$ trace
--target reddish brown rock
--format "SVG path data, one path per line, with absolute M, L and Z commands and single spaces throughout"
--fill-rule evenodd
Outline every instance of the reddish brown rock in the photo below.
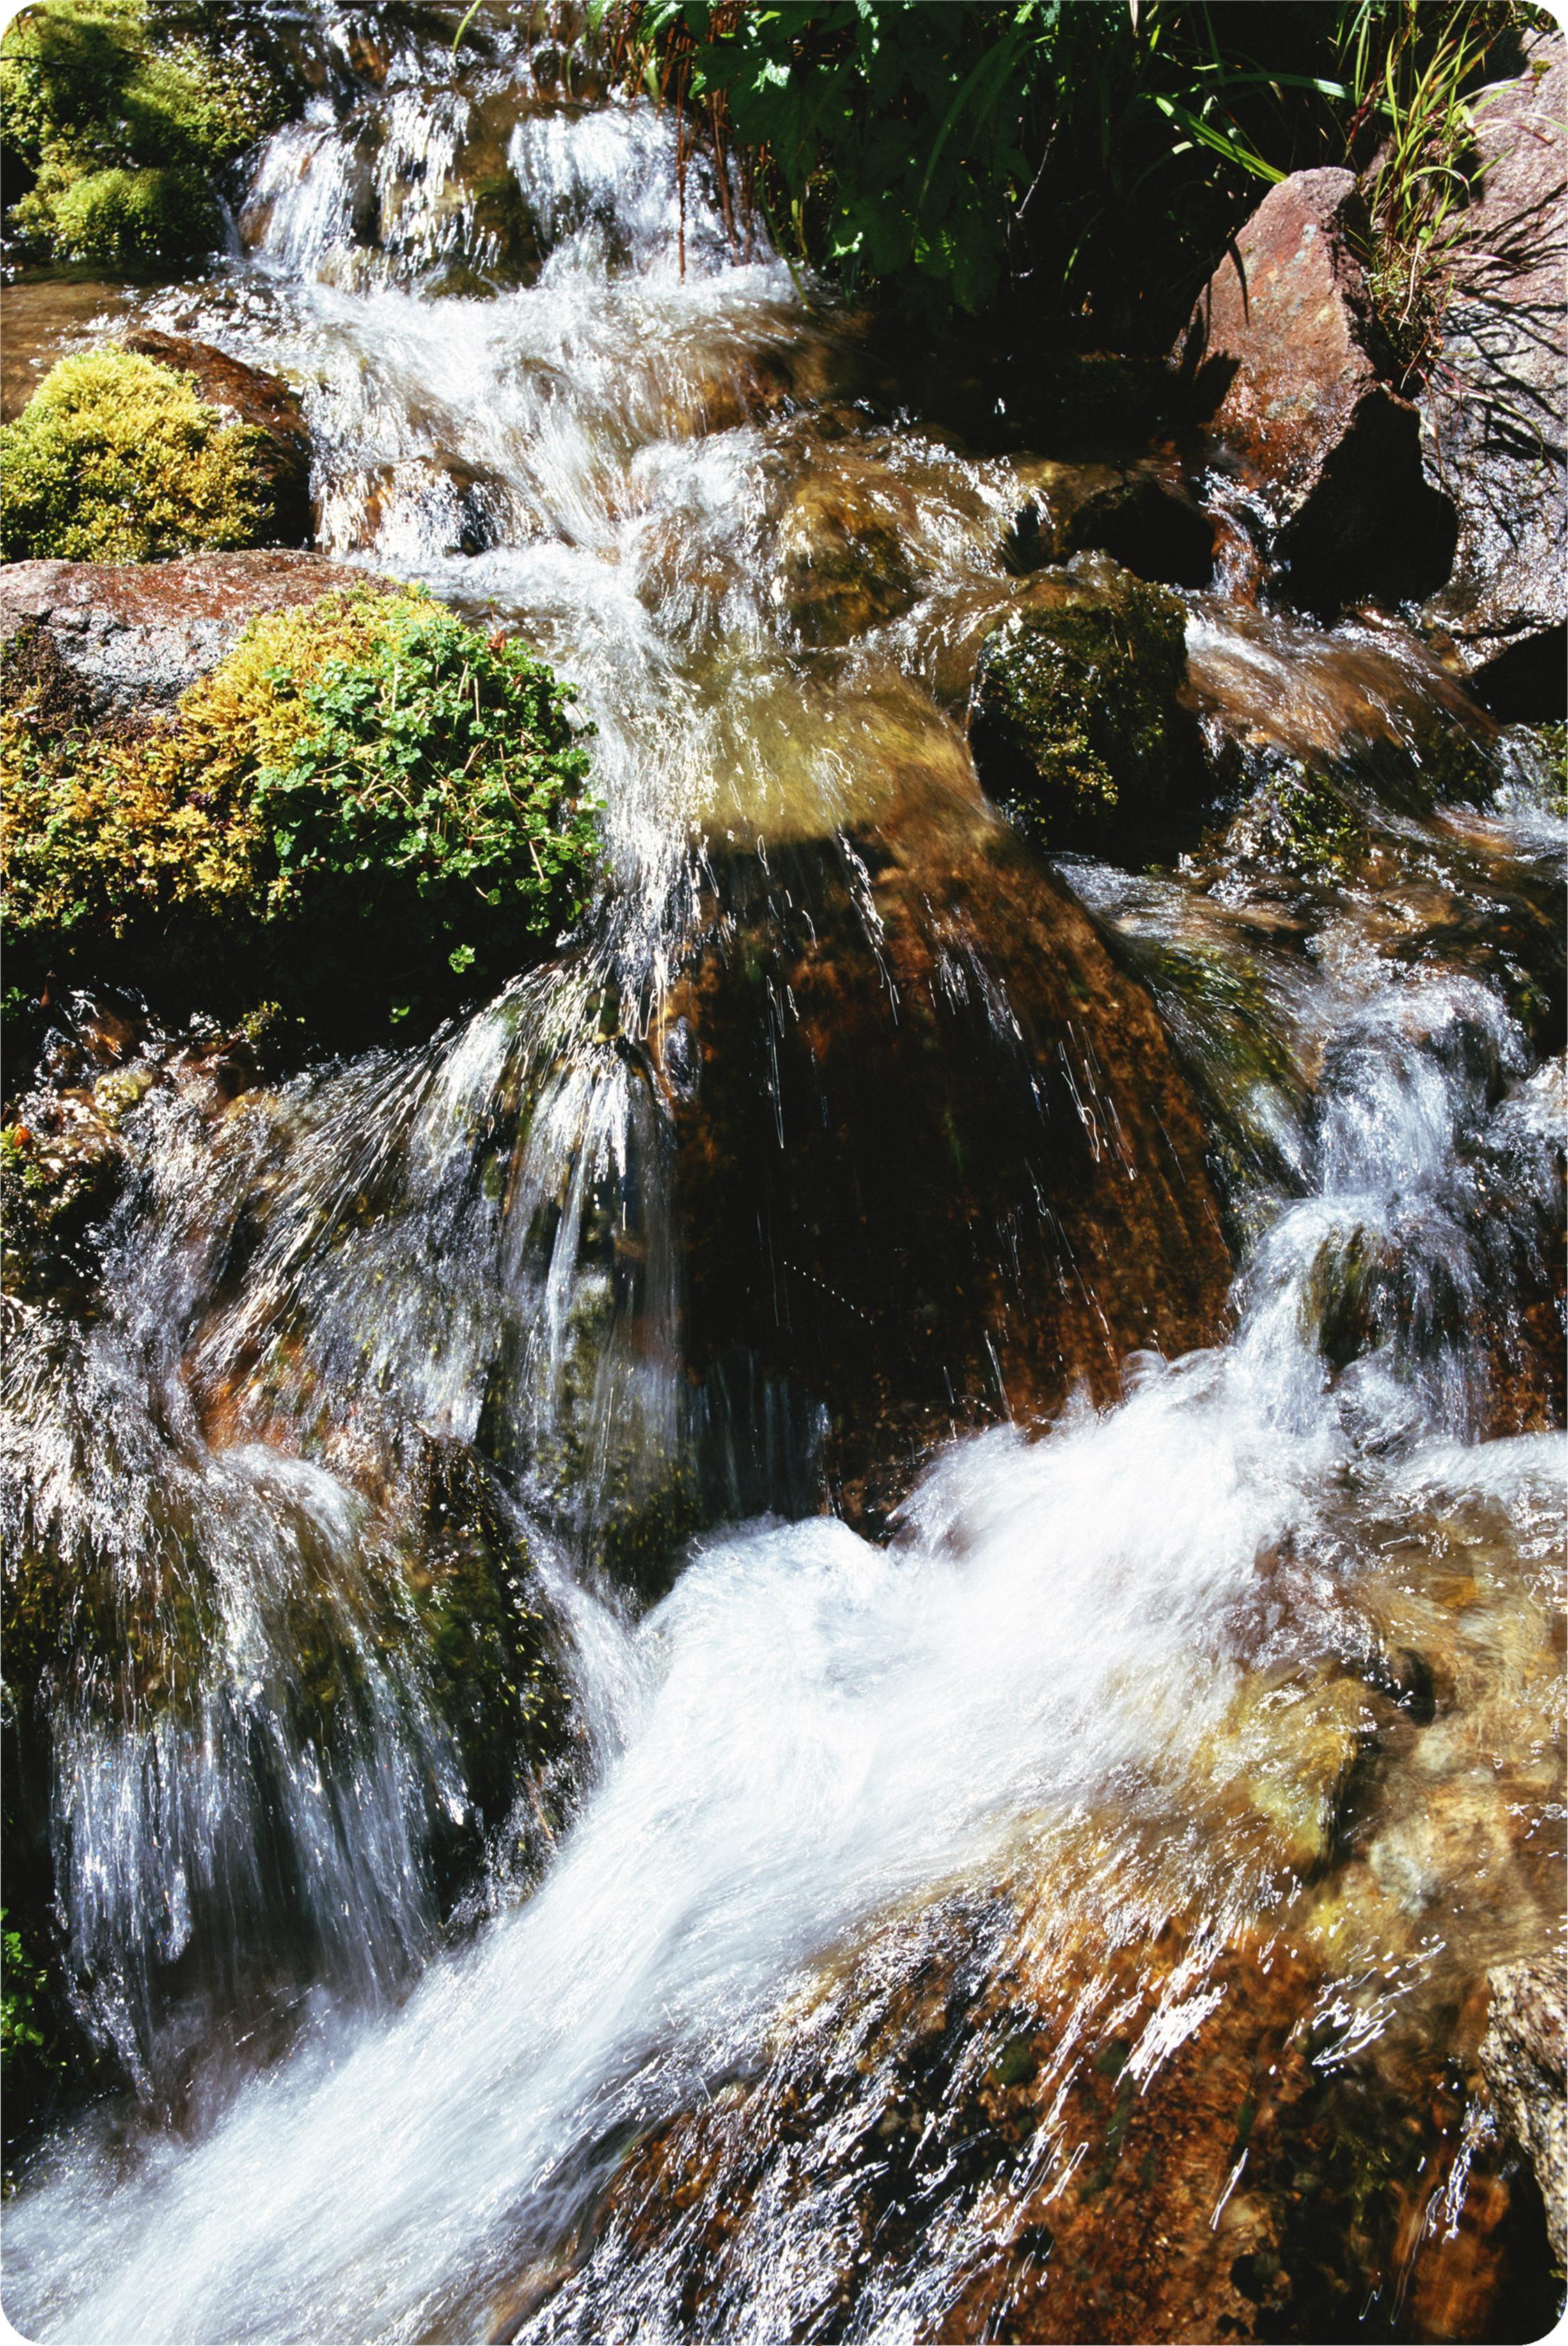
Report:
M 201 399 L 217 408 L 226 422 L 237 423 L 256 433 L 254 466 L 265 485 L 272 508 L 272 534 L 276 543 L 289 547 L 308 546 L 313 532 L 310 485 L 311 442 L 298 395 L 282 378 L 249 366 L 208 343 L 143 329 L 125 336 L 126 348 L 192 377 Z
M 308 602 L 330 589 L 367 584 L 367 573 L 308 552 L 259 550 L 199 555 L 160 563 L 116 565 L 41 560 L 0 565 L 0 643 L 9 644 L 30 621 L 46 633 L 98 716 L 124 716 L 165 707 L 222 658 L 250 618 L 260 612 Z
M 1455 539 L 1453 512 L 1422 477 L 1418 411 L 1381 380 L 1372 313 L 1354 242 L 1365 227 L 1354 177 L 1349 170 L 1322 169 L 1295 174 L 1274 188 L 1239 233 L 1200 298 L 1179 354 L 1197 410 L 1237 455 L 1272 508 L 1278 524 L 1273 551 L 1292 597 L 1308 607 L 1328 610 L 1369 596 L 1394 601 L 1432 592 L 1447 576 Z
M 1563 277 L 1568 260 L 1568 54 L 1560 35 L 1541 42 L 1526 75 L 1478 98 L 1476 142 L 1485 166 L 1464 217 L 1438 359 L 1422 397 L 1428 472 L 1459 515 L 1459 541 L 1451 576 L 1427 607 L 1426 617 L 1451 642 L 1457 666 L 1503 717 L 1543 718 L 1563 714 L 1568 686 L 1568 462 L 1563 422 L 1568 361 Z
M 1084 912 L 980 797 L 911 772 L 896 799 L 845 840 L 806 842 L 718 863 L 709 941 L 671 994 L 655 1058 L 677 1120 L 688 1281 L 687 1357 L 699 1375 L 740 1356 L 828 1406 L 830 1479 L 850 1518 L 875 1525 L 906 1485 L 913 1462 L 962 1422 L 1047 1414 L 1083 1380 L 1100 1401 L 1115 1395 L 1125 1354 L 1147 1346 L 1176 1353 L 1214 1340 L 1221 1325 L 1230 1267 L 1205 1164 L 1205 1133 L 1147 996 L 1113 966 Z
M 640 2331 L 712 2341 L 736 2334 L 764 2303 L 780 2335 L 1127 2341 L 1347 2338 L 1362 2333 L 1448 2340 L 1540 2334 L 1550 2319 L 1540 2273 L 1526 2298 L 1514 2270 L 1520 2210 L 1498 2145 L 1465 2136 L 1465 2090 L 1453 2065 L 1404 2045 L 1319 2066 L 1326 1975 L 1293 1947 L 1248 1936 L 1219 1951 L 1171 1923 L 1147 1940 L 1097 1951 L 1048 1930 L 1031 1949 L 1009 1899 L 972 1895 L 877 1929 L 820 2000 L 790 2015 L 754 2072 L 636 2142 L 575 2238 L 495 2297 L 489 2336 L 587 2340 L 632 2309 Z

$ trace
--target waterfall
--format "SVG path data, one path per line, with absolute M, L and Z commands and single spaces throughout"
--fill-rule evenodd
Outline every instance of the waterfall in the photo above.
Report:
M 1291 1870 L 1244 1803 L 1227 1725 L 1255 1683 L 1383 1668 L 1392 1636 L 1384 1555 L 1406 1536 L 1413 1583 L 1482 1521 L 1507 1661 L 1551 1644 L 1563 1465 L 1558 1436 L 1493 1432 L 1509 1319 L 1552 1244 L 1565 1096 L 1492 963 L 1385 944 L 1390 911 L 1365 892 L 1265 921 L 1242 875 L 1141 877 L 1074 858 L 1060 871 L 1121 967 L 1145 975 L 1212 1120 L 1240 1257 L 1227 1331 L 1209 1348 L 1135 1358 L 1119 1402 L 1079 1389 L 1047 1428 L 995 1423 L 951 1441 L 872 1540 L 827 1511 L 831 1413 L 804 1374 L 734 1349 L 696 1363 L 678 1159 L 697 1056 L 692 972 L 835 914 L 892 1030 L 905 1017 L 865 848 L 918 804 L 957 869 L 1002 833 L 933 690 L 950 655 L 1013 591 L 998 552 L 1019 500 L 1007 460 L 967 455 L 859 397 L 854 324 L 791 277 L 759 230 L 738 250 L 703 165 L 677 189 L 672 125 L 646 102 L 542 92 L 516 29 L 467 65 L 410 33 L 373 84 L 347 69 L 259 155 L 240 217 L 245 252 L 206 280 L 140 298 L 142 321 L 205 336 L 304 385 L 321 546 L 521 633 L 582 686 L 614 882 L 587 935 L 425 1043 L 315 1067 L 215 1110 L 179 1094 L 127 1121 L 127 1182 L 104 1234 L 102 1310 L 77 1328 L 25 1312 L 8 1346 L 10 1528 L 77 1595 L 72 1649 L 56 1654 L 49 1848 L 82 2018 L 136 2087 L 45 2144 L 6 2214 L 5 2311 L 25 2336 L 70 2341 L 373 2341 L 498 2335 L 508 2282 L 569 2237 L 634 2138 L 758 2068 L 830 1964 L 888 1912 L 1023 1862 L 1048 1876 L 1087 1818 L 1108 1838 L 1089 1907 L 1110 1940 L 1198 1901 L 1218 1935 L 1285 1912 Z M 1011 1222 L 968 1232 L 999 1393 L 1059 1228 L 1039 1168 L 1071 1159 L 1117 1193 L 1160 1180 L 1118 1122 L 1116 1086 L 1075 1032 L 1045 1069 L 999 955 L 927 896 L 934 1003 L 984 1066 L 1027 1168 Z M 1475 871 L 1533 903 L 1557 873 L 1565 831 L 1522 767 L 1484 815 L 1406 817 L 1400 886 L 1454 898 Z M 443 1540 L 452 1588 L 479 1551 L 519 1594 L 500 1738 L 453 1724 L 428 1584 Z M 1257 619 L 1194 593 L 1189 639 L 1200 690 L 1334 700 L 1348 638 Z M 1449 1917 L 1443 1970 L 1413 1895 L 1390 1956 L 1442 1988 L 1492 1960 L 1483 1916 Z M 885 573 L 833 608 L 807 522 L 828 493 L 852 503 L 860 561 Z M 1393 757 L 1421 677 L 1356 671 Z M 1499 1892 L 1517 1943 L 1546 1930 L 1522 1863 Z M 757 1028 L 772 1049 L 802 1014 L 779 984 Z M 791 2335 L 784 2298 L 754 2334 Z

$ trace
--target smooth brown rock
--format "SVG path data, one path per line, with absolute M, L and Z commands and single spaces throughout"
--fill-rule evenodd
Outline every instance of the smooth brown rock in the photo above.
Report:
M 249 619 L 260 612 L 309 602 L 330 589 L 391 583 L 318 555 L 280 549 L 199 555 L 159 563 L 115 565 L 42 560 L 0 565 L 0 643 L 8 643 L 29 620 L 45 631 L 99 716 L 127 716 L 164 708 L 224 657 Z
M 1113 966 L 1084 912 L 982 800 L 911 775 L 898 797 L 843 841 L 810 842 L 715 862 L 717 894 L 707 943 L 671 992 L 654 1058 L 675 1116 L 687 1260 L 687 1358 L 699 1376 L 738 1354 L 828 1406 L 830 1482 L 851 1520 L 878 1524 L 928 1448 L 962 1423 L 1048 1414 L 1083 1380 L 1100 1401 L 1117 1393 L 1124 1357 L 1146 1346 L 1174 1354 L 1215 1340 L 1222 1323 L 1230 1265 L 1206 1168 L 1204 1130 L 1147 996 Z
M 1563 280 L 1568 253 L 1568 50 L 1556 34 L 1540 44 L 1531 71 L 1477 100 L 1477 146 L 1486 167 L 1464 218 L 1440 351 L 1421 400 L 1427 473 L 1458 510 L 1459 540 L 1451 577 L 1428 605 L 1425 617 L 1451 641 L 1456 663 L 1503 717 L 1561 716 L 1568 693 L 1564 631 L 1568 617 L 1568 460 L 1564 429 L 1568 372 Z
M 285 546 L 308 546 L 313 535 L 310 482 L 311 443 L 299 396 L 281 377 L 256 369 L 204 342 L 145 329 L 126 335 L 124 347 L 192 377 L 201 398 L 218 410 L 226 422 L 238 423 L 258 434 L 253 460 L 271 501 L 275 542 Z
M 1242 229 L 1201 296 L 1178 355 L 1197 412 L 1239 460 L 1276 515 L 1275 557 L 1292 597 L 1309 608 L 1329 610 L 1366 596 L 1396 601 L 1434 591 L 1447 576 L 1454 542 L 1453 512 L 1422 475 L 1418 411 L 1380 379 L 1376 330 L 1354 241 L 1365 224 L 1354 177 L 1349 170 L 1323 169 L 1297 173 L 1275 187 Z

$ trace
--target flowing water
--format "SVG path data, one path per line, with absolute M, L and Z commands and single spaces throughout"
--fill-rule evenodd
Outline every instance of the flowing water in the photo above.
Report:
M 541 2303 L 508 2290 L 568 2241 L 634 2140 L 768 2067 L 884 1919 L 1025 1873 L 1112 1947 L 1194 1916 L 1206 1941 L 1317 1933 L 1326 2068 L 1410 2025 L 1441 2066 L 1456 2005 L 1490 1964 L 1549 1948 L 1559 1900 L 1562 1461 L 1520 1332 L 1549 1271 L 1564 1121 L 1563 1071 L 1534 1042 L 1564 833 L 1520 752 L 1486 811 L 1400 798 L 1453 694 L 1396 629 L 1307 630 L 1193 593 L 1188 648 L 1206 723 L 1246 746 L 1249 779 L 1357 736 L 1335 787 L 1375 836 L 1379 885 L 1282 882 L 1259 818 L 1172 872 L 1062 867 L 1122 966 L 1146 980 L 1204 1107 L 1238 1270 L 1227 1335 L 1207 1350 L 1134 1359 L 1117 1406 L 1079 1393 L 1033 1439 L 1002 1423 L 947 1448 L 874 1544 L 835 1516 L 821 1396 L 761 1356 L 691 1362 L 677 1149 L 694 964 L 734 943 L 748 872 L 775 927 L 793 913 L 791 850 L 830 872 L 897 1020 L 866 844 L 926 777 L 944 840 L 991 821 L 934 687 L 1015 590 L 1000 556 L 1019 477 L 856 395 L 867 364 L 850 322 L 812 301 L 695 166 L 679 199 L 670 126 L 647 105 L 563 95 L 567 52 L 489 17 L 478 62 L 346 18 L 322 49 L 322 93 L 260 156 L 227 267 L 139 308 L 300 381 L 315 443 L 319 540 L 523 634 L 583 687 L 615 880 L 592 932 L 433 1040 L 223 1097 L 178 1037 L 148 1041 L 147 1066 L 195 1068 L 127 1118 L 127 1183 L 103 1236 L 102 1308 L 76 1329 L 25 1313 L 9 1346 L 18 1521 L 82 1595 L 59 1697 L 47 1835 L 82 2018 L 134 2086 L 43 2147 L 8 2213 L 5 2305 L 24 2335 L 79 2342 L 559 2335 L 802 2334 L 928 2335 L 955 2300 L 989 2218 L 957 2176 L 913 2250 L 832 2296 L 860 2252 L 788 2198 L 750 2210 L 719 2312 L 691 2313 L 656 2257 L 596 2298 L 587 2249 Z M 439 1526 L 461 1522 L 504 1558 L 539 1635 L 499 1666 L 500 1760 L 455 1724 L 428 1612 Z M 1048 1115 L 1014 1004 L 978 929 L 942 966 L 997 1048 L 998 1116 Z M 1354 1898 L 1310 1891 L 1334 1853 L 1333 1789 L 1380 1723 L 1392 1762 L 1362 1800 Z M 1061 1066 L 1095 1165 L 1136 1173 L 1093 1040 L 1072 1039 Z M 1052 1212 L 1035 1180 L 1037 1229 L 974 1235 L 1003 1294 L 989 1357 L 1037 1306 L 1028 1262 Z M 1186 1974 L 1156 1997 L 1128 2075 L 1147 2081 L 1212 2010 Z M 655 1519 L 679 1561 L 640 1585 L 616 1568 Z M 1410 1656 L 1441 1684 L 1411 1760 Z M 853 563 L 823 558 L 820 517 L 850 511 Z

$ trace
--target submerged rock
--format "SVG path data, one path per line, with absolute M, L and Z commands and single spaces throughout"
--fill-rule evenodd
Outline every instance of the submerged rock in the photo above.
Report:
M 1539 2335 L 1553 2315 L 1548 2276 L 1529 2265 L 1528 2218 L 1495 2146 L 1465 2127 L 1465 2092 L 1439 2058 L 1390 2044 L 1345 2058 L 1319 2014 L 1333 2002 L 1334 1975 L 1297 1947 L 1247 1934 L 1221 1948 L 1179 1920 L 1127 1915 L 1127 1937 L 1106 1948 L 1015 1889 L 952 1896 L 913 1916 L 886 1922 L 780 2019 L 760 2065 L 631 2145 L 573 2240 L 550 2261 L 535 2261 L 496 2302 L 492 2338 L 589 2339 L 632 2308 L 638 2329 L 716 2341 L 732 2333 L 737 2310 L 765 2300 L 789 2333 L 1076 2340 L 1345 2338 L 1399 2286 L 1414 2336 Z
M 1568 60 L 1560 34 L 1541 42 L 1524 76 L 1477 98 L 1475 144 L 1484 165 L 1457 232 L 1452 283 L 1437 358 L 1421 399 L 1429 474 L 1459 513 L 1459 541 L 1451 576 L 1428 606 L 1425 617 L 1451 640 L 1459 664 L 1488 702 L 1507 717 L 1546 718 L 1563 713 L 1568 660 L 1568 471 L 1565 467 L 1563 393 L 1568 357 L 1563 291 L 1568 190 Z
M 1117 1392 L 1124 1356 L 1143 1346 L 1175 1353 L 1212 1340 L 1221 1321 L 1229 1265 L 1204 1162 L 1204 1135 L 1147 996 L 1114 970 L 1084 913 L 975 795 L 956 741 L 948 779 L 912 770 L 864 831 L 716 861 L 712 940 L 678 981 L 655 1046 L 656 1069 L 675 1117 L 687 1250 L 688 1360 L 700 1375 L 744 1357 L 827 1404 L 829 1475 L 850 1516 L 879 1521 L 923 1449 L 962 1423 L 1010 1413 L 1025 1420 L 1054 1411 L 1081 1379 L 1102 1400 Z
M 1049 459 L 1021 460 L 1013 469 L 1028 499 L 1010 534 L 1004 552 L 1010 567 L 1025 573 L 1085 550 L 1101 550 L 1142 579 L 1195 587 L 1207 584 L 1213 574 L 1217 524 L 1196 501 L 1175 464 L 1149 460 L 1131 464 L 1069 464 Z
M 1293 598 L 1307 607 L 1329 611 L 1368 595 L 1392 602 L 1431 593 L 1447 576 L 1456 538 L 1453 509 L 1422 475 L 1418 411 L 1382 380 L 1377 332 L 1356 241 L 1366 230 L 1354 176 L 1348 170 L 1322 169 L 1296 173 L 1275 187 L 1242 229 L 1198 301 L 1179 353 L 1196 410 L 1255 478 L 1277 521 L 1273 552 Z
M 1135 578 L 1103 555 L 1087 555 L 1032 578 L 1007 616 L 981 648 L 970 710 L 970 734 L 979 770 L 988 790 L 1051 846 L 1104 842 L 1133 860 L 1170 804 L 1198 780 L 1200 760 L 1197 729 L 1181 697 L 1186 675 L 1186 610 L 1175 595 Z
M 8 648 L 27 622 L 46 635 L 84 691 L 94 718 L 137 716 L 170 708 L 183 691 L 219 664 L 251 618 L 263 612 L 310 603 L 331 588 L 363 587 L 368 574 L 320 555 L 296 551 L 252 550 L 193 556 L 155 564 L 113 564 L 39 560 L 0 565 L 0 643 Z

